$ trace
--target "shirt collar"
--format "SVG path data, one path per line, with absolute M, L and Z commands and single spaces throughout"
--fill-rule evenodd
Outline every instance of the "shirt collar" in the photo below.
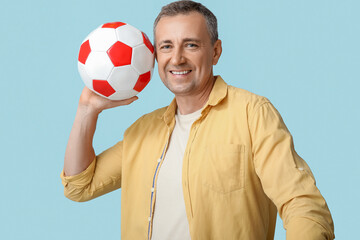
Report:
M 215 106 L 218 104 L 225 98 L 227 94 L 227 90 L 228 86 L 225 82 L 221 77 L 222 76 L 216 76 L 215 82 L 212 90 L 209 97 L 208 101 L 205 105 L 204 108 L 205 108 L 208 106 L 206 105 Z
M 221 77 L 222 76 L 216 76 L 215 82 L 210 94 L 207 102 L 203 108 L 202 114 L 204 114 L 205 110 L 209 108 L 209 106 L 215 106 L 221 102 L 227 95 L 227 90 L 228 86 L 225 82 Z M 164 113 L 161 118 L 168 124 L 169 126 L 174 118 L 177 108 L 176 99 L 174 98 Z

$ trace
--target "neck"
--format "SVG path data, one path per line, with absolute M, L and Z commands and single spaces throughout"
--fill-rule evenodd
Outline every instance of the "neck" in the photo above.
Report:
M 209 83 L 204 90 L 197 94 L 188 96 L 175 95 L 177 106 L 181 114 L 184 115 L 192 113 L 200 109 L 205 105 L 209 98 L 212 89 L 215 82 L 215 77 L 213 77 L 213 80 L 210 85 Z

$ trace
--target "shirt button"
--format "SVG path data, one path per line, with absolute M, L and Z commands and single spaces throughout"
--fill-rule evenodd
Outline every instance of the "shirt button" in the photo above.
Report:
M 151 221 L 151 217 L 148 217 L 148 221 Z
M 159 164 L 161 162 L 161 158 L 160 157 L 157 161 Z
M 154 188 L 151 188 L 151 192 L 154 192 Z
M 301 167 L 297 168 L 301 171 L 305 170 Z

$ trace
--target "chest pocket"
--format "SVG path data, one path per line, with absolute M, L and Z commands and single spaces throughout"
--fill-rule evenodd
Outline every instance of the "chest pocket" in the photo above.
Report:
M 202 180 L 204 186 L 213 190 L 220 193 L 226 193 L 238 190 L 244 187 L 244 177 L 245 161 L 244 156 L 245 148 L 243 145 L 231 144 L 217 144 L 215 145 L 210 145 L 205 147 L 204 151 L 204 155 L 202 170 Z

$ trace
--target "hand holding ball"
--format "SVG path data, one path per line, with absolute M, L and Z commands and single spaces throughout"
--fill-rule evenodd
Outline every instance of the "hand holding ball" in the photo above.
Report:
M 82 43 L 80 48 L 78 60 L 78 69 L 82 79 L 86 86 L 97 94 L 112 100 L 120 100 L 129 98 L 134 96 L 144 89 L 150 80 L 153 72 L 154 64 L 154 48 L 146 35 L 139 30 L 128 24 L 120 22 L 113 22 L 104 24 L 89 34 Z

